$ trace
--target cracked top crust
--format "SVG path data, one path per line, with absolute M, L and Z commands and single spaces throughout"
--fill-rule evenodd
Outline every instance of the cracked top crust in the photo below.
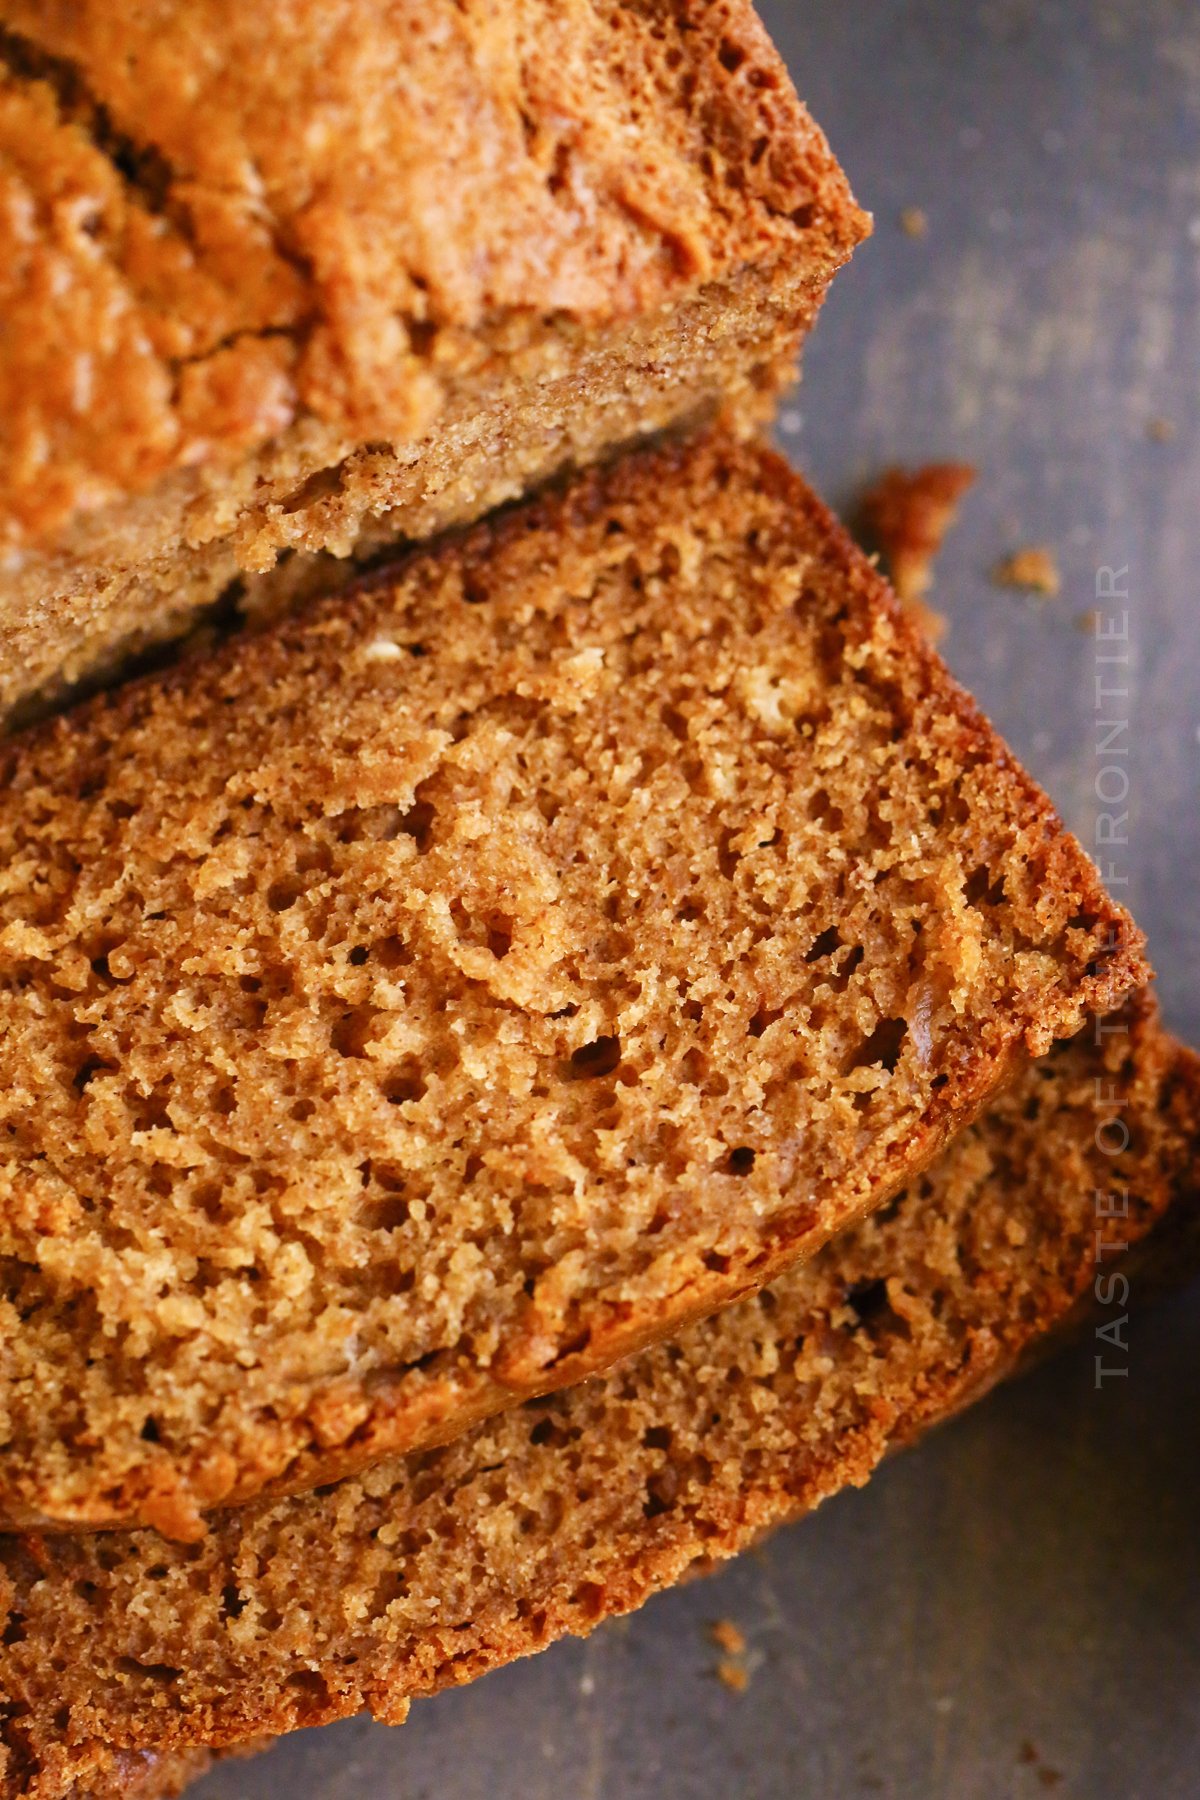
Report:
M 348 442 L 421 434 L 437 416 L 445 375 L 479 366 L 555 320 L 599 321 L 654 308 L 695 283 L 787 254 L 824 282 L 866 230 L 842 176 L 746 0 L 486 0 L 264 0 L 152 0 L 137 6 L 101 0 L 2 0 L 0 37 L 0 553 L 56 543 L 75 518 L 144 490 L 171 468 L 226 463 L 308 417 L 346 432 Z

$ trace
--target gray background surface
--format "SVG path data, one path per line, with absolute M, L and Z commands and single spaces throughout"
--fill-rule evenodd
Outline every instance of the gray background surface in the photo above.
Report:
M 1200 623 L 1194 571 L 1200 536 L 1200 11 L 1194 0 L 777 0 L 762 10 L 876 224 L 876 235 L 838 282 L 811 348 L 803 389 L 781 420 L 784 444 L 836 504 L 885 464 L 947 457 L 977 463 L 981 477 L 939 562 L 935 604 L 951 618 L 944 652 L 1089 844 L 1095 833 L 1095 640 L 1077 628 L 1102 566 L 1128 567 L 1132 624 L 1130 902 L 1148 930 L 1169 1022 L 1200 1043 Z M 1059 1359 L 715 1579 L 658 1600 L 635 1618 L 416 1708 L 399 1732 L 356 1721 L 286 1742 L 260 1761 L 216 1772 L 196 1800 L 423 1800 L 634 1800 L 752 1796 L 768 1800 L 1025 1800 L 1191 1800 L 1200 1794 L 1200 1308 L 1196 1289 L 1132 1323 L 1129 1379 L 1095 1393 L 1089 1345 Z M 1049 543 L 1064 573 L 1061 598 L 1036 602 L 992 586 L 988 570 L 1016 546 Z M 751 1687 L 739 1698 L 716 1681 L 707 1623 L 732 1617 L 750 1638 Z M 911 240 L 898 223 L 906 206 L 927 212 L 928 236 Z M 1146 432 L 1157 416 L 1176 426 L 1166 444 Z

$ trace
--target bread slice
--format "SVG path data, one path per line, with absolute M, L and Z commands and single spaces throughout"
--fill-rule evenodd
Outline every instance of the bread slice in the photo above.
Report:
M 368 553 L 380 536 L 413 537 L 480 514 L 552 471 L 724 400 L 742 417 L 760 415 L 784 380 L 830 280 L 868 228 L 821 134 L 808 118 L 748 1 L 505 0 L 471 9 L 449 0 L 359 0 L 353 8 L 244 6 L 237 0 L 165 0 L 148 11 L 87 0 L 67 8 L 12 0 L 0 29 L 0 505 L 0 714 L 176 630 L 221 595 L 246 599 L 280 556 Z
M 60 1800 L 76 1758 L 95 1754 L 95 1742 L 169 1750 L 313 1724 L 363 1709 L 398 1723 L 411 1698 L 457 1683 L 615 1614 L 870 1474 L 884 1455 L 975 1398 L 1095 1299 L 1109 1328 L 1140 1292 L 1136 1247 L 1169 1249 L 1174 1271 L 1195 1266 L 1200 1245 L 1200 1059 L 1165 1038 L 1143 1000 L 1036 1064 L 901 1197 L 770 1288 L 605 1377 L 489 1421 L 451 1446 L 381 1467 L 323 1493 L 223 1514 L 201 1545 L 174 1546 L 150 1532 L 9 1540 L 2 1553 L 3 1686 L 10 1710 L 6 1799 Z
M 761 1285 L 913 1177 L 1004 1078 L 1144 977 L 1140 936 L 1069 835 L 825 509 L 776 456 L 717 435 L 639 455 L 405 562 L 361 591 L 52 723 L 0 752 L 0 1394 L 0 1515 L 8 1525 L 147 1523 L 194 1536 L 203 1510 L 265 1491 L 298 1491 L 462 1430 L 496 1408 L 573 1382 Z

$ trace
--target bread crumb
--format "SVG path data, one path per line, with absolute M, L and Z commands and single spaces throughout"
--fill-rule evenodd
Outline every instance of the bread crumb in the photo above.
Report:
M 738 1656 L 744 1653 L 747 1647 L 747 1638 L 735 1622 L 726 1617 L 712 1622 L 709 1628 L 710 1639 L 717 1647 L 731 1656 Z
M 1163 443 L 1171 442 L 1177 436 L 1177 426 L 1174 420 L 1164 416 L 1157 416 L 1152 418 L 1147 422 L 1146 431 L 1147 436 L 1154 442 Z
M 749 1673 L 742 1664 L 723 1659 L 717 1666 L 717 1677 L 729 1691 L 739 1694 L 745 1693 L 749 1684 Z
M 882 554 L 896 595 L 935 642 L 946 628 L 944 618 L 922 603 L 933 582 L 933 560 L 957 514 L 958 502 L 976 479 L 976 469 L 966 464 L 936 463 L 909 470 L 898 467 L 889 468 L 863 495 L 858 508 L 863 537 Z
M 1026 1740 L 1021 1744 L 1018 1754 L 1018 1763 L 1024 1766 L 1033 1767 L 1039 1784 L 1047 1789 L 1055 1788 L 1065 1779 L 1061 1771 L 1043 1762 L 1039 1751 L 1031 1741 Z
M 914 206 L 904 207 L 900 214 L 900 224 L 904 234 L 913 239 L 923 239 L 928 235 L 929 225 L 928 217 L 924 210 Z
M 725 1654 L 717 1664 L 715 1672 L 721 1683 L 731 1691 L 739 1694 L 745 1692 L 749 1684 L 750 1670 L 745 1659 L 748 1646 L 746 1635 L 731 1618 L 719 1618 L 708 1626 L 709 1639 Z
M 1056 597 L 1061 591 L 1061 577 L 1054 554 L 1047 546 L 1028 546 L 1017 551 L 999 563 L 994 570 L 992 579 L 996 585 L 1031 590 L 1050 598 Z
M 1100 609 L 1094 607 L 1083 610 L 1074 616 L 1073 623 L 1078 630 L 1085 635 L 1095 635 L 1099 627 L 1101 616 Z

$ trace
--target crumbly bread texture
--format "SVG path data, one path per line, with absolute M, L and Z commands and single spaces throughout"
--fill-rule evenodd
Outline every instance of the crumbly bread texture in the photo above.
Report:
M 57 1800 L 94 1741 L 166 1749 L 318 1723 L 362 1708 L 399 1722 L 410 1699 L 456 1683 L 639 1604 L 655 1590 L 736 1551 L 850 1483 L 862 1483 L 885 1454 L 975 1398 L 1090 1301 L 1100 1235 L 1106 1271 L 1124 1270 L 1138 1293 L 1136 1247 L 1199 1222 L 1200 1059 L 1169 1041 L 1141 1001 L 1033 1066 L 902 1196 L 766 1291 L 598 1380 L 489 1420 L 450 1446 L 376 1468 L 320 1494 L 225 1512 L 200 1545 L 171 1545 L 152 1532 L 8 1540 L 0 1554 L 1 1691 L 6 1702 L 4 1799 Z
M 174 1800 L 192 1782 L 207 1772 L 216 1758 L 204 1748 L 190 1748 L 172 1752 L 137 1752 L 114 1750 L 100 1743 L 80 1747 L 64 1746 L 53 1752 L 28 1788 L 17 1787 L 15 1791 L 33 1794 L 53 1793 L 61 1800 Z M 265 1742 L 246 1749 L 246 1755 L 266 1746 Z
M 23 1785 L 22 1777 L 16 1791 L 30 1796 L 52 1794 L 59 1800 L 173 1800 L 218 1761 L 251 1756 L 269 1747 L 271 1740 L 263 1736 L 215 1753 L 200 1746 L 167 1751 L 135 1751 L 115 1749 L 98 1741 L 83 1746 L 63 1744 L 52 1751 L 43 1766 L 28 1779 L 33 1785 Z
M 1061 824 L 826 510 L 777 456 L 716 435 L 639 454 L 411 559 L 362 589 L 53 721 L 0 752 L 0 1511 L 9 1525 L 146 1523 L 189 1536 L 212 1505 L 310 1487 L 395 1452 L 452 1437 L 487 1412 L 569 1383 L 757 1287 L 901 1187 L 1018 1067 L 1145 976 L 1140 937 Z
M 868 229 L 822 136 L 805 113 L 748 0 L 298 0 L 284 8 L 218 0 L 161 0 L 142 8 L 6 0 L 0 17 L 0 711 L 132 644 L 173 629 L 244 571 L 268 570 L 282 550 L 349 552 L 367 522 L 385 511 L 394 536 L 479 514 L 555 466 L 664 424 L 727 390 L 742 405 L 778 385 L 832 275 Z

